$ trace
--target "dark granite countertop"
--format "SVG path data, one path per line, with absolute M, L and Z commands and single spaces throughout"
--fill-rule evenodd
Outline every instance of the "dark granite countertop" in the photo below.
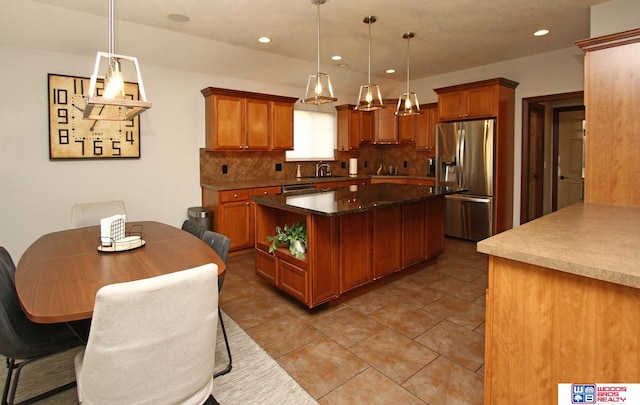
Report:
M 345 176 L 317 177 L 286 178 L 274 179 L 270 179 L 235 181 L 207 183 L 202 183 L 201 187 L 219 191 L 252 188 L 266 187 L 287 185 L 309 183 L 316 183 L 340 181 L 355 180 L 367 180 L 381 178 L 416 179 L 435 180 L 433 177 L 413 176 L 393 176 L 359 175 L 355 177 Z
M 402 184 L 381 183 L 381 184 L 351 186 L 328 189 L 272 195 L 254 196 L 253 200 L 260 204 L 278 208 L 284 208 L 301 212 L 328 216 L 349 214 L 397 204 L 413 202 L 460 192 L 465 190 L 442 187 L 432 187 Z

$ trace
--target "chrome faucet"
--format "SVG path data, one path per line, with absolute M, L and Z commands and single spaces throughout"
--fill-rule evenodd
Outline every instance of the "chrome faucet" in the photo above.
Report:
M 331 176 L 331 169 L 329 165 L 325 163 L 320 162 L 316 164 L 316 177 L 327 177 Z

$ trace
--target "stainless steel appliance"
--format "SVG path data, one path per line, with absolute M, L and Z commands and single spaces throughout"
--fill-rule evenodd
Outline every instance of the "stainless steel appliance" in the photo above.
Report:
M 446 206 L 445 235 L 476 241 L 484 239 L 492 235 L 494 182 L 493 183 L 494 160 L 494 137 L 495 119 L 489 119 L 438 124 L 436 142 L 436 185 L 456 187 L 467 189 L 464 193 L 446 196 Z

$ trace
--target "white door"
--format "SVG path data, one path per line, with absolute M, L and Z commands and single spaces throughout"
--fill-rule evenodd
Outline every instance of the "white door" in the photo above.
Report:
M 585 116 L 584 110 L 575 110 L 560 112 L 558 128 L 558 151 L 557 210 L 579 201 L 583 200 L 583 187 L 584 183 L 583 170 L 584 120 Z

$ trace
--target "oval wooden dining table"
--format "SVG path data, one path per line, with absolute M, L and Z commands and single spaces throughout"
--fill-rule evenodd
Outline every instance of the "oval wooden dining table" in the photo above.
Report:
M 96 292 L 105 285 L 148 278 L 191 268 L 209 263 L 215 263 L 218 267 L 218 276 L 222 277 L 227 269 L 224 262 L 209 245 L 187 232 L 169 225 L 152 221 L 137 222 L 127 222 L 126 227 L 127 231 L 140 228 L 134 226 L 141 225 L 145 245 L 132 250 L 117 252 L 100 252 L 100 226 L 71 229 L 47 234 L 39 238 L 25 251 L 18 264 L 15 276 L 15 284 L 19 300 L 26 315 L 31 321 L 39 323 L 57 323 L 91 318 Z

